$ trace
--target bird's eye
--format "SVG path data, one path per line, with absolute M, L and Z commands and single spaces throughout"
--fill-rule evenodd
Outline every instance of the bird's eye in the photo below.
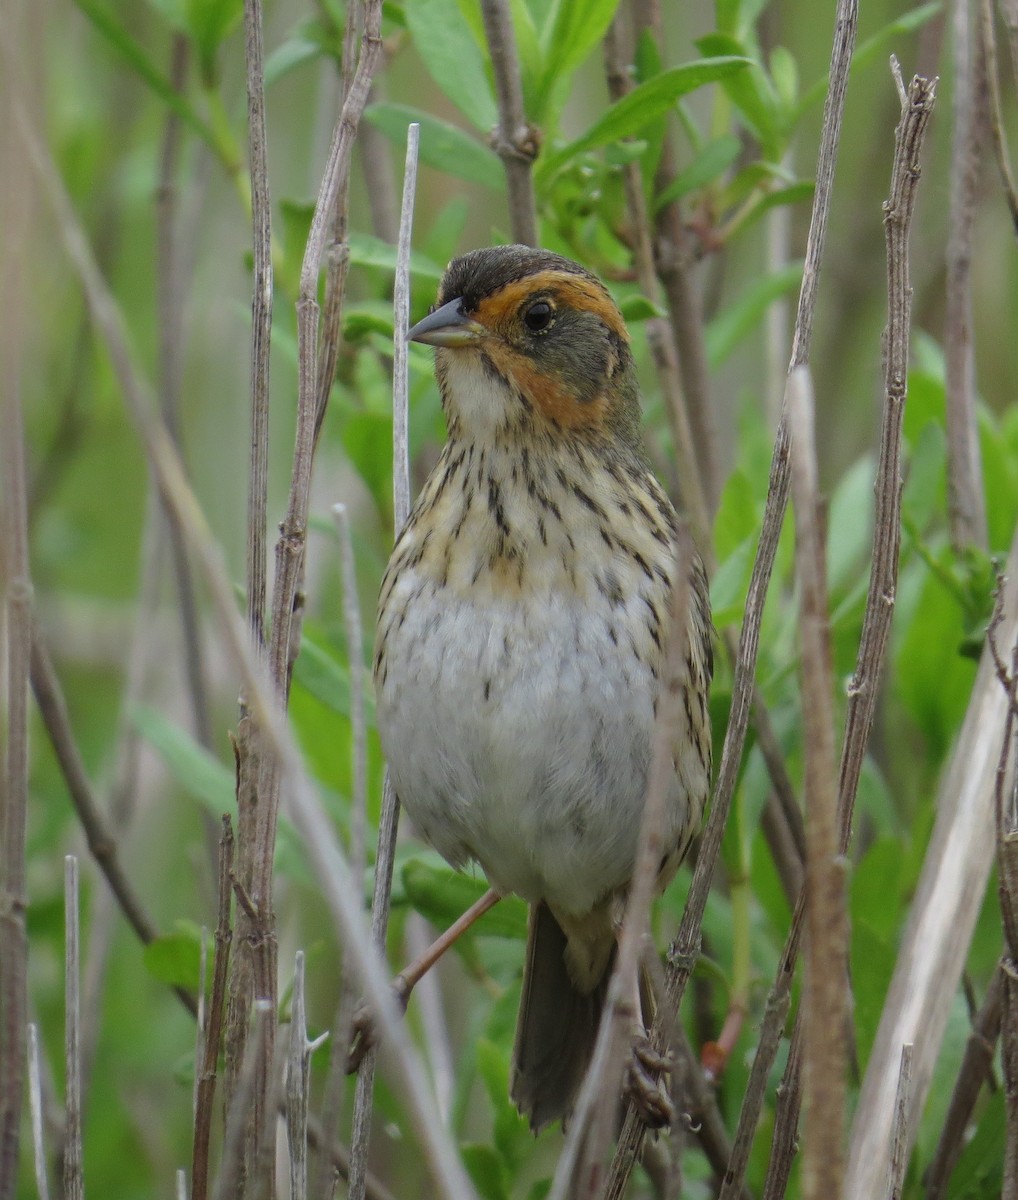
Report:
M 523 315 L 523 321 L 529 331 L 533 333 L 540 333 L 546 331 L 552 323 L 554 312 L 552 305 L 548 301 L 540 300 L 528 306 Z

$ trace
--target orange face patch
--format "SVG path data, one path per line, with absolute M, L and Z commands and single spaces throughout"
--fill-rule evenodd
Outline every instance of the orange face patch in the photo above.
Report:
M 575 391 L 563 381 L 540 370 L 530 357 L 519 352 L 506 342 L 494 338 L 485 344 L 484 351 L 501 375 L 513 381 L 533 407 L 559 428 L 570 429 L 595 426 L 601 423 L 607 407 L 606 392 L 601 392 L 595 399 L 581 402 Z
M 628 331 L 615 303 L 597 282 L 580 275 L 548 269 L 514 282 L 479 302 L 475 318 L 494 332 L 510 323 L 528 298 L 539 293 L 557 306 L 595 313 L 608 328 L 628 344 L 629 338 Z

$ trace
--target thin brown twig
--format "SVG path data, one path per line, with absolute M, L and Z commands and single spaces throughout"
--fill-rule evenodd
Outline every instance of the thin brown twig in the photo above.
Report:
M 804 1088 L 808 1114 L 803 1163 L 803 1193 L 807 1200 L 838 1200 L 842 1190 L 846 1055 L 845 1032 L 849 1009 L 847 969 L 848 936 L 844 862 L 839 857 L 833 699 L 833 674 L 830 653 L 830 634 L 815 436 L 815 409 L 811 382 L 806 367 L 799 367 L 791 375 L 787 412 L 793 432 L 791 464 L 796 536 L 796 571 L 800 590 L 801 684 L 805 773 L 807 854 L 806 907 L 807 948 L 803 1010 L 805 1014 Z
M 764 519 L 749 588 L 734 683 L 731 712 L 709 818 L 702 840 L 682 924 L 669 950 L 666 1001 L 659 1010 L 653 1033 L 655 1047 L 660 1048 L 663 1033 L 671 1026 L 699 952 L 701 924 L 740 765 L 750 711 L 763 610 L 787 502 L 789 485 L 787 413 L 780 422 L 774 448 Z M 846 90 L 857 21 L 858 0 L 838 0 L 828 94 L 825 106 L 814 199 L 792 349 L 791 368 L 807 362 Z M 631 1105 L 626 1117 L 606 1187 L 606 1200 L 620 1200 L 639 1153 L 645 1131 Z
M 500 122 L 491 134 L 491 146 L 502 161 L 506 176 L 511 233 L 516 242 L 533 246 L 538 244 L 537 212 L 532 177 L 532 165 L 540 147 L 540 134 L 526 119 L 519 62 L 509 0 L 481 0 L 481 8 L 494 76 Z
M 15 106 L 14 125 L 28 152 L 28 160 L 56 217 L 56 231 L 81 284 L 95 326 L 106 347 L 129 412 L 141 438 L 159 488 L 176 507 L 194 560 L 199 565 L 221 629 L 223 644 L 249 696 L 252 714 L 257 718 L 269 746 L 282 760 L 285 777 L 291 782 L 294 819 L 331 915 L 341 928 L 388 1047 L 388 1061 L 401 1082 L 409 1112 L 438 1187 L 453 1200 L 473 1194 L 444 1127 L 436 1120 L 418 1055 L 403 1026 L 390 994 L 387 966 L 364 929 L 359 901 L 332 827 L 307 776 L 291 732 L 279 714 L 262 666 L 253 654 L 246 632 L 236 610 L 233 590 L 223 560 L 168 437 L 155 416 L 152 391 L 136 367 L 128 343 L 122 314 L 110 293 L 46 147 L 35 134 L 25 106 Z M 335 1149 L 335 1160 L 341 1168 L 342 1153 Z
M 80 1024 L 80 928 L 78 860 L 70 855 L 65 858 L 65 1131 L 62 1151 L 63 1169 L 63 1193 L 66 1200 L 83 1200 L 84 1193 L 81 1097 Z
M 266 552 L 269 427 L 270 343 L 273 291 L 273 270 L 271 250 L 271 199 L 268 173 L 264 91 L 261 0 L 244 0 L 248 125 L 248 153 L 251 193 L 253 270 L 251 354 L 251 453 L 249 479 L 247 528 L 248 532 L 246 577 L 248 622 L 255 646 L 263 643 L 266 590 Z
M 849 689 L 848 712 L 840 766 L 838 795 L 839 845 L 844 854 L 850 841 L 854 803 L 877 702 L 896 594 L 900 540 L 901 442 L 906 387 L 911 303 L 908 240 L 919 175 L 919 158 L 923 137 L 935 100 L 935 82 L 915 77 L 906 91 L 895 59 L 891 64 L 902 105 L 896 136 L 889 197 L 884 207 L 887 247 L 888 321 L 884 348 L 885 400 L 875 489 L 876 505 L 870 582 L 855 670 Z M 801 1058 L 797 1042 L 802 1028 L 798 1021 L 793 1034 L 794 1054 L 790 1054 L 783 1081 L 784 1095 L 775 1121 L 767 1194 L 783 1195 L 797 1134 Z M 799 937 L 794 920 L 789 942 Z
M 192 1200 L 204 1200 L 208 1193 L 209 1175 L 209 1149 L 217 1068 L 221 1046 L 229 960 L 232 937 L 230 917 L 232 888 L 231 883 L 234 848 L 234 835 L 230 815 L 223 814 L 219 851 L 217 902 L 217 917 L 212 987 L 208 1008 L 208 1019 L 204 1037 L 203 1058 L 196 1066 L 196 1092 L 191 1176 Z
M 950 1178 L 961 1151 L 975 1104 L 992 1068 L 997 1040 L 1000 1034 L 1003 996 L 1003 967 L 999 962 L 987 988 L 983 1002 L 974 1018 L 935 1152 L 925 1175 L 926 1200 L 944 1200 Z
M 887 253 L 888 316 L 884 344 L 885 395 L 875 490 L 874 533 L 869 587 L 855 670 L 848 688 L 848 705 L 839 782 L 839 804 L 842 848 L 848 844 L 855 799 L 877 703 L 896 598 L 901 531 L 902 433 L 906 398 L 912 291 L 910 277 L 909 239 L 920 172 L 920 156 L 926 128 L 936 100 L 936 81 L 916 76 L 905 90 L 896 59 L 891 59 L 903 104 L 897 129 L 889 199 L 883 204 Z
M 973 53 L 968 0 L 953 0 L 954 86 L 946 282 L 945 347 L 947 397 L 948 501 L 952 542 L 958 551 L 970 546 L 987 547 L 986 513 L 977 422 L 971 286 L 972 247 L 976 196 L 982 153 L 986 105 L 986 63 L 979 47 Z
M 101 870 L 125 917 L 142 943 L 146 945 L 158 937 L 158 930 L 124 872 L 119 860 L 117 839 L 102 814 L 75 738 L 66 703 L 56 672 L 40 631 L 36 627 L 31 648 L 31 684 L 37 705 L 84 833 L 90 853 Z M 196 999 L 181 989 L 175 989 L 188 1011 L 196 1012 Z

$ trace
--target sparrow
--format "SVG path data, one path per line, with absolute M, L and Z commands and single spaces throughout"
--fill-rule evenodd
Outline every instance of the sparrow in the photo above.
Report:
M 658 886 L 670 881 L 702 819 L 712 771 L 708 695 L 712 672 L 712 630 L 706 577 L 698 554 L 680 548 L 677 515 L 642 449 L 637 375 L 625 322 L 611 294 L 595 275 L 566 257 L 523 245 L 475 249 L 450 263 L 431 313 L 409 330 L 409 339 L 435 347 L 435 370 L 449 436 L 394 548 L 379 592 L 374 665 L 378 731 L 397 794 L 421 837 L 458 870 L 476 862 L 498 894 L 516 893 L 530 905 L 527 948 L 510 1083 L 512 1099 L 535 1130 L 569 1114 L 592 1054 L 637 849 L 673 589 L 679 570 L 689 573 L 686 691 L 676 731 Z

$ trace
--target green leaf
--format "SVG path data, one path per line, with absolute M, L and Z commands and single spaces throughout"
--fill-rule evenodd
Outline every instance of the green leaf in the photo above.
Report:
M 828 586 L 831 593 L 848 585 L 859 572 L 872 544 L 873 494 L 875 466 L 872 455 L 864 454 L 844 473 L 831 498 L 828 515 L 827 564 Z
M 480 1196 L 485 1200 L 509 1200 L 509 1194 L 501 1161 L 493 1149 L 486 1145 L 477 1143 L 463 1144 L 460 1149 L 464 1164 Z
M 509 1099 L 509 1065 L 507 1055 L 494 1041 L 481 1037 L 475 1042 L 474 1051 L 478 1069 L 494 1113 L 494 1144 L 510 1175 L 515 1176 L 516 1171 L 527 1158 L 532 1137 L 527 1120 L 519 1113 Z
M 367 234 L 351 231 L 348 236 L 348 240 L 351 264 L 358 266 L 394 272 L 396 268 L 397 248 L 381 239 Z M 410 259 L 411 274 L 437 283 L 444 273 L 443 268 L 422 254 L 412 251 Z
M 174 932 L 157 937 L 143 948 L 143 961 L 148 972 L 157 980 L 168 985 L 197 992 L 200 984 L 201 928 L 191 921 L 179 919 L 174 922 Z
M 919 29 L 942 9 L 940 0 L 922 5 L 898 18 L 858 45 L 853 55 L 849 72 L 853 74 L 867 65 L 888 41 Z M 828 89 L 828 79 L 825 75 L 804 91 L 798 105 L 798 112 L 802 113 L 812 105 L 823 101 Z
M 739 623 L 742 617 L 751 573 L 756 541 L 755 537 L 749 537 L 734 550 L 717 568 L 710 585 L 711 607 L 714 624 L 719 629 Z
M 558 114 L 550 111 L 553 100 L 565 92 L 575 71 L 602 40 L 618 5 L 618 0 L 554 0 L 541 31 L 540 46 L 543 67 L 533 103 L 532 118 L 540 125 L 556 125 Z
M 486 133 L 494 127 L 498 119 L 497 109 L 485 68 L 485 60 L 468 24 L 463 18 L 457 0 L 408 0 L 404 10 L 412 40 L 430 75 L 441 90 L 475 126 Z
M 481 184 L 499 192 L 505 187 L 504 173 L 500 162 L 493 152 L 455 126 L 410 106 L 378 103 L 365 109 L 364 118 L 379 129 L 398 146 L 405 146 L 408 125 L 412 122 L 420 123 L 420 157 L 423 162 L 454 177 Z
M 621 301 L 619 306 L 626 323 L 643 321 L 655 317 L 661 317 L 666 315 L 665 311 L 644 295 L 638 293 L 627 296 Z
M 747 57 L 751 69 L 726 77 L 722 84 L 726 94 L 737 109 L 744 122 L 757 139 L 766 158 L 775 161 L 781 158 L 783 125 L 787 119 L 782 112 L 777 92 L 761 63 L 752 57 L 746 45 L 738 39 L 719 34 L 711 34 L 697 40 L 696 47 L 705 55 L 742 55 Z
M 707 143 L 688 166 L 681 171 L 674 180 L 655 200 L 655 210 L 659 210 L 672 201 L 704 187 L 719 177 L 738 157 L 741 151 L 741 141 L 733 135 L 724 135 Z
M 770 55 L 770 71 L 775 90 L 782 107 L 790 113 L 794 110 L 798 91 L 798 68 L 794 58 L 787 48 L 777 45 Z
M 771 275 L 766 275 L 750 284 L 736 300 L 728 305 L 708 325 L 705 337 L 708 359 L 712 369 L 717 369 L 733 351 L 739 343 L 759 322 L 772 302 L 779 297 L 799 286 L 802 276 L 803 264 L 800 260 Z
M 294 681 L 332 711 L 348 718 L 351 714 L 350 680 L 347 663 L 340 660 L 306 629 L 302 638 L 300 652 L 294 665 Z M 374 707 L 370 689 L 365 689 L 365 715 L 369 727 L 374 725 Z
M 188 30 L 198 51 L 201 74 L 206 87 L 214 86 L 216 77 L 216 56 L 220 46 L 239 24 L 243 13 L 243 0 L 186 0 L 186 17 Z
M 401 873 L 405 893 L 413 907 L 437 926 L 444 928 L 456 920 L 489 889 L 483 878 L 474 878 L 416 855 L 404 864 Z M 527 937 L 527 909 L 525 903 L 516 896 L 507 896 L 480 919 L 474 930 L 477 935 L 506 937 L 522 940 Z
M 177 91 L 150 58 L 143 47 L 95 0 L 75 0 L 76 5 L 126 63 L 132 68 L 168 108 L 181 118 L 217 155 L 232 170 L 237 166 L 227 149 L 210 126 L 198 113 L 185 95 Z
M 174 778 L 187 793 L 202 803 L 216 816 L 235 810 L 235 774 L 202 746 L 188 733 L 156 710 L 140 704 L 132 710 L 131 719 L 141 734 L 157 751 Z
M 545 182 L 569 162 L 583 152 L 638 133 L 647 124 L 670 109 L 679 98 L 707 84 L 727 79 L 744 70 L 750 61 L 744 57 L 725 56 L 698 60 L 665 71 L 635 88 L 614 104 L 580 137 L 559 150 L 538 159 L 536 171 Z
M 323 47 L 320 40 L 301 32 L 289 38 L 278 46 L 267 56 L 264 66 L 264 80 L 266 88 L 270 87 L 291 71 L 307 62 L 312 61 L 323 54 Z

